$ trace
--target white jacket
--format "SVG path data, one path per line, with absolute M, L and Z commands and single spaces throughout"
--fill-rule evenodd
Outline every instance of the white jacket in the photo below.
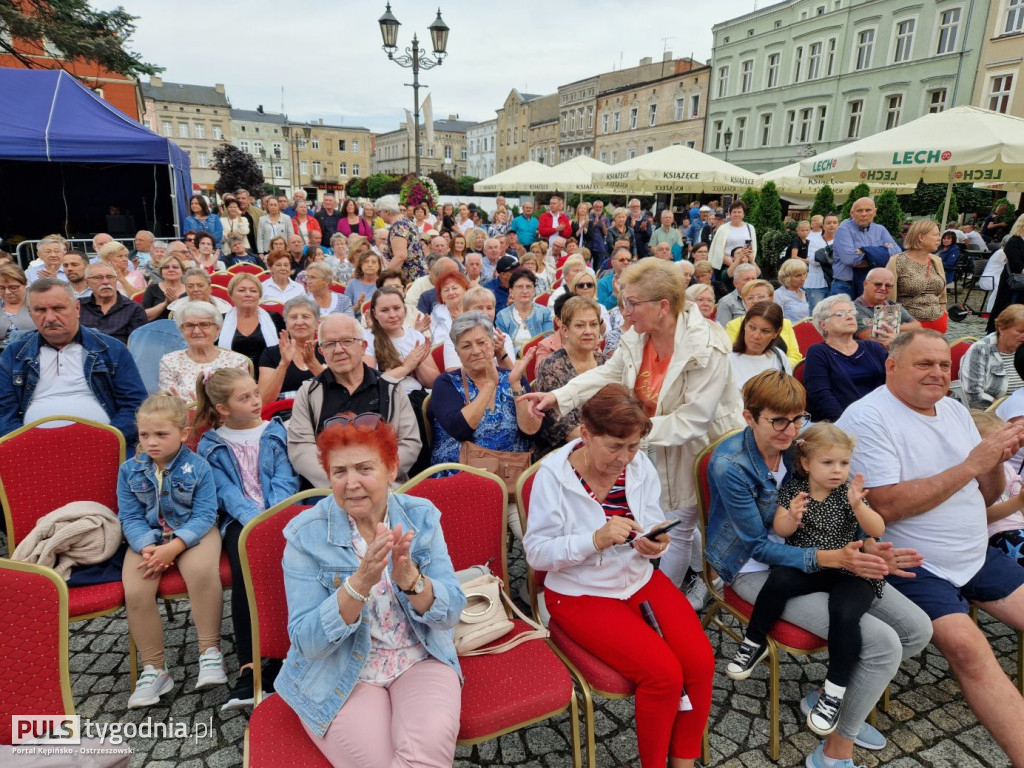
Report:
M 599 553 L 593 543 L 593 533 L 605 524 L 606 516 L 602 506 L 585 491 L 568 459 L 579 440 L 575 440 L 546 457 L 536 475 L 530 501 L 530 514 L 523 544 L 526 559 L 533 568 L 547 572 L 545 586 L 564 595 L 577 596 L 584 595 L 628 599 L 647 583 L 654 571 L 649 559 L 627 545 L 612 546 Z M 659 482 L 654 467 L 641 450 L 626 468 L 626 498 L 634 518 L 646 531 L 665 519 L 659 501 Z
M 651 431 L 645 443 L 654 448 L 654 462 L 661 480 L 661 501 L 664 510 L 694 508 L 697 502 L 693 479 L 694 460 L 700 451 L 719 437 L 744 425 L 740 392 L 736 385 L 729 360 L 730 346 L 703 317 L 695 304 L 689 304 L 677 321 L 674 353 L 663 383 Z M 648 336 L 631 329 L 622 335 L 617 351 L 606 363 L 579 375 L 554 392 L 560 412 L 567 413 L 584 402 L 606 384 L 619 383 L 633 390 L 642 362 L 644 345 Z

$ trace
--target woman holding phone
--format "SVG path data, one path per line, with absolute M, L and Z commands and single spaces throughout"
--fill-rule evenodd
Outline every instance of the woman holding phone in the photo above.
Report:
M 672 768 L 692 768 L 701 750 L 701 739 L 710 709 L 715 657 L 694 610 L 668 577 L 653 568 L 651 560 L 662 556 L 669 546 L 668 524 L 660 504 L 660 481 L 656 469 L 639 446 L 654 426 L 640 398 L 620 383 L 602 386 L 581 408 L 580 436 L 546 458 L 535 476 L 531 499 L 532 508 L 522 546 L 530 566 L 547 572 L 545 598 L 551 616 L 571 639 L 636 684 L 637 739 L 642 768 L 663 768 L 670 756 Z

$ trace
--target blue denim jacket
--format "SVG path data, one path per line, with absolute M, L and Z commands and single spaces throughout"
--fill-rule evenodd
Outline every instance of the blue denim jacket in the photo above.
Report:
M 135 364 L 124 343 L 86 327 L 80 327 L 80 339 L 84 352 L 84 374 L 96 398 L 110 418 L 111 425 L 120 430 L 130 446 L 137 440 L 135 413 L 148 394 Z M 0 435 L 23 426 L 25 412 L 30 404 L 40 376 L 39 364 L 41 335 L 37 331 L 26 333 L 9 343 L 0 356 Z
M 120 466 L 117 483 L 118 513 L 125 538 L 134 551 L 141 552 L 146 546 L 164 543 L 163 532 L 159 518 L 160 514 L 178 537 L 189 547 L 194 546 L 216 524 L 217 512 L 216 488 L 211 468 L 205 460 L 183 445 L 165 472 L 159 497 L 157 497 L 156 468 L 149 456 L 141 452 Z
M 351 543 L 352 532 L 348 517 L 331 495 L 292 520 L 283 531 L 287 542 L 282 562 L 287 596 L 291 646 L 274 686 L 277 692 L 316 735 L 322 736 L 351 693 L 370 649 L 370 625 L 365 606 L 361 620 L 349 626 L 340 616 L 336 595 L 345 579 L 355 573 L 361 561 Z M 440 512 L 431 502 L 415 497 L 399 494 L 388 497 L 389 524 L 415 532 L 410 555 L 421 572 L 431 579 L 435 598 L 430 610 L 421 616 L 412 608 L 404 594 L 397 592 L 398 601 L 427 653 L 462 675 L 451 634 L 466 601 L 457 581 L 440 526 Z
M 526 319 L 525 324 L 529 331 L 531 337 L 554 330 L 553 323 L 553 312 L 549 308 L 535 303 L 530 315 Z M 495 325 L 504 333 L 514 339 L 521 325 L 520 317 L 514 306 L 509 306 L 499 311 L 495 319 Z
M 724 440 L 713 453 L 708 472 L 711 499 L 706 537 L 706 559 L 726 583 L 731 584 L 743 566 L 751 559 L 769 565 L 783 565 L 809 572 L 818 571 L 817 548 L 799 548 L 768 540 L 777 506 L 778 491 L 774 479 L 757 448 L 751 427 Z M 782 457 L 788 472 L 792 472 L 792 453 L 787 451 Z
M 226 513 L 222 520 L 220 528 L 222 535 L 233 518 L 244 525 L 261 513 L 298 492 L 299 480 L 288 458 L 286 429 L 278 418 L 274 418 L 266 427 L 260 438 L 258 464 L 260 481 L 264 502 L 262 507 L 245 494 L 239 464 L 230 444 L 214 430 L 209 430 L 203 434 L 198 446 L 198 452 L 210 465 L 215 483 L 220 509 Z
M 211 214 L 206 217 L 205 224 L 196 217 L 191 215 L 185 218 L 182 228 L 183 232 L 193 231 L 198 232 L 206 232 L 212 235 L 215 239 L 217 248 L 221 247 L 223 235 L 223 226 L 219 216 Z

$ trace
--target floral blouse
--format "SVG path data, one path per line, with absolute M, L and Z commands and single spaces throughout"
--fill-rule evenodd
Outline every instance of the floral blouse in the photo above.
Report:
M 159 389 L 166 392 L 173 386 L 181 399 L 187 403 L 193 403 L 196 399 L 196 383 L 199 373 L 207 369 L 238 368 L 249 372 L 251 363 L 248 357 L 230 350 L 220 349 L 218 355 L 213 361 L 206 363 L 198 363 L 189 358 L 186 349 L 165 354 L 159 363 Z
M 423 242 L 415 225 L 406 218 L 402 218 L 395 221 L 390 227 L 388 238 L 384 246 L 384 258 L 386 262 L 390 262 L 393 256 L 391 243 L 394 238 L 403 238 L 407 240 L 407 256 L 402 268 L 402 273 L 408 283 L 427 274 L 427 262 Z
M 544 359 L 538 368 L 534 387 L 537 392 L 550 392 L 564 385 L 578 375 L 566 351 L 563 347 Z M 545 415 L 541 428 L 537 434 L 538 453 L 545 453 L 566 443 L 568 434 L 579 426 L 581 415 L 581 407 L 577 407 L 557 419 L 549 413 Z M 595 350 L 594 355 L 597 365 L 603 365 L 607 358 L 600 350 Z

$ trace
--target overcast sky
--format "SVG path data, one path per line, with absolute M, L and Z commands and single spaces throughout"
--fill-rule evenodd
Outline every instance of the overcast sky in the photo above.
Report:
M 385 0 L 93 0 L 94 7 L 108 9 L 121 5 L 139 20 L 130 47 L 149 62 L 165 68 L 165 81 L 198 84 L 224 83 L 233 107 L 281 112 L 283 86 L 285 112 L 294 120 L 322 118 L 328 123 L 364 126 L 378 132 L 395 130 L 412 104 L 411 73 L 385 58 L 377 20 L 384 11 Z M 420 74 L 421 83 L 428 84 L 436 119 L 457 113 L 462 120 L 491 120 L 512 87 L 538 94 L 553 93 L 559 85 L 614 69 L 637 65 L 644 56 L 659 60 L 665 50 L 701 61 L 711 59 L 712 25 L 770 4 L 775 0 L 585 0 L 524 0 L 492 4 L 484 0 L 440 0 L 441 13 L 450 30 L 447 58 L 442 66 Z M 429 31 L 439 3 L 420 0 L 392 0 L 392 11 L 401 23 L 398 41 L 400 51 L 410 44 L 413 32 L 430 48 Z

